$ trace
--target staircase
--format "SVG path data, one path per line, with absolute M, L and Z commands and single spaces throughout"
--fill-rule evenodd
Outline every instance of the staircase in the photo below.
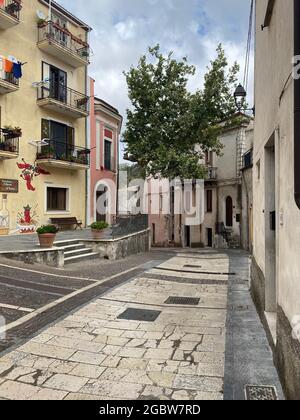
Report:
M 232 230 L 228 229 L 226 229 L 226 239 L 229 249 L 239 249 L 240 247 L 240 238 L 237 236 L 233 234 Z
M 85 244 L 81 243 L 80 240 L 66 240 L 64 241 L 59 241 L 54 243 L 54 246 L 63 250 L 64 252 L 64 261 L 65 265 L 68 264 L 80 262 L 84 260 L 88 260 L 98 258 L 100 253 L 94 252 L 92 248 L 88 248 Z

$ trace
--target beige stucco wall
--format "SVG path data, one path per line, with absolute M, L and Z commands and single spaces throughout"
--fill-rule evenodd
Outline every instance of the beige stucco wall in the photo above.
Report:
M 256 111 L 253 179 L 254 189 L 254 256 L 258 264 L 264 273 L 266 272 L 265 255 L 265 237 L 268 227 L 265 223 L 265 183 L 270 181 L 265 178 L 266 164 L 266 154 L 264 148 L 270 137 L 275 131 L 276 177 L 276 201 L 277 221 L 276 244 L 277 272 L 277 301 L 291 321 L 294 315 L 300 313 L 300 265 L 299 260 L 300 238 L 300 212 L 295 203 L 294 198 L 293 109 L 293 79 L 289 82 L 280 102 L 279 98 L 288 77 L 292 70 L 293 42 L 293 1 L 276 0 L 270 27 L 262 31 L 260 29 L 267 5 L 267 0 L 258 0 L 256 4 L 256 60 L 255 69 L 256 73 L 255 92 Z M 260 160 L 261 175 L 259 180 L 257 164 Z
M 85 66 L 75 69 L 42 51 L 37 47 L 38 33 L 36 12 L 41 9 L 47 17 L 47 8 L 36 0 L 23 3 L 19 25 L 4 31 L 0 31 L 0 55 L 7 56 L 12 55 L 22 62 L 28 62 L 23 68 L 23 76 L 20 82 L 20 87 L 17 92 L 4 95 L 0 95 L 1 119 L 1 125 L 21 126 L 24 135 L 20 140 L 20 149 L 19 160 L 6 160 L 0 161 L 0 178 L 13 179 L 19 179 L 19 194 L 8 194 L 8 206 L 10 213 L 10 228 L 15 230 L 17 214 L 27 204 L 37 208 L 39 224 L 46 223 L 51 215 L 46 212 L 45 205 L 45 184 L 52 184 L 56 186 L 66 186 L 70 188 L 70 198 L 69 213 L 55 214 L 55 216 L 73 215 L 85 222 L 86 171 L 72 171 L 67 169 L 47 168 L 51 172 L 51 176 L 44 176 L 36 177 L 33 182 L 37 191 L 33 192 L 27 191 L 25 183 L 20 177 L 20 172 L 15 164 L 23 158 L 29 163 L 33 164 L 36 157 L 36 148 L 27 143 L 31 140 L 41 140 L 41 118 L 50 119 L 75 127 L 75 145 L 84 147 L 86 143 L 85 118 L 75 120 L 55 112 L 44 110 L 37 105 L 37 89 L 31 85 L 35 82 L 39 82 L 42 78 L 42 60 L 67 72 L 68 76 L 68 86 L 82 93 L 86 93 L 86 70 Z M 76 35 L 82 33 L 82 39 L 85 39 L 85 31 L 71 22 L 68 29 Z

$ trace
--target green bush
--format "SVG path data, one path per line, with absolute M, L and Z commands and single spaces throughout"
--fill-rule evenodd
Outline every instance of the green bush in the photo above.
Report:
M 91 225 L 91 229 L 96 230 L 103 230 L 109 227 L 109 224 L 103 221 L 99 222 L 96 222 Z
M 37 229 L 37 233 L 41 235 L 44 234 L 56 234 L 58 231 L 57 227 L 53 225 L 43 225 Z

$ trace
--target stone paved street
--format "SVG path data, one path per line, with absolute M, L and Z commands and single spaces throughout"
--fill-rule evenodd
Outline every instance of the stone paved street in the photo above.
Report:
M 228 338 L 234 336 L 235 332 L 229 329 L 235 324 L 228 322 L 228 315 L 233 316 L 234 307 L 228 308 L 228 294 L 233 284 L 247 289 L 249 277 L 249 256 L 242 252 L 223 253 L 205 251 L 175 251 L 173 257 L 121 284 L 54 323 L 16 349 L 5 354 L 0 359 L 0 399 L 85 399 L 108 400 L 112 399 L 189 400 L 224 400 L 224 390 L 232 378 L 236 379 L 243 392 L 244 385 L 275 385 L 280 398 L 282 394 L 266 338 L 261 336 L 259 352 L 260 361 L 269 369 L 266 378 L 259 371 L 250 375 L 250 368 L 255 371 L 253 364 L 244 363 L 242 381 L 234 378 L 233 371 L 239 371 L 240 358 L 227 360 L 227 351 L 231 357 L 233 349 Z M 199 300 L 191 302 L 182 300 L 175 302 L 168 298 L 193 298 Z M 262 329 L 259 320 L 254 318 L 257 333 Z M 248 311 L 256 312 L 249 302 Z M 146 319 L 149 314 L 153 319 Z M 135 309 L 127 314 L 129 309 Z

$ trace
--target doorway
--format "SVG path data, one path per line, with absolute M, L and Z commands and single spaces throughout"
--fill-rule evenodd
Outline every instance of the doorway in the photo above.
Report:
M 190 226 L 185 226 L 185 247 L 191 247 L 191 230 Z
M 96 221 L 99 222 L 107 222 L 107 220 L 108 198 L 102 197 L 107 194 L 108 190 L 108 188 L 104 185 L 100 185 L 97 190 L 96 193 Z M 102 200 L 106 199 L 105 200 L 105 201 Z
M 213 247 L 213 232 L 212 228 L 207 228 L 207 246 L 211 248 Z
M 226 199 L 226 226 L 229 227 L 233 227 L 233 201 L 231 197 L 229 195 Z
M 156 242 L 156 226 L 154 222 L 152 225 L 152 246 L 155 246 Z

